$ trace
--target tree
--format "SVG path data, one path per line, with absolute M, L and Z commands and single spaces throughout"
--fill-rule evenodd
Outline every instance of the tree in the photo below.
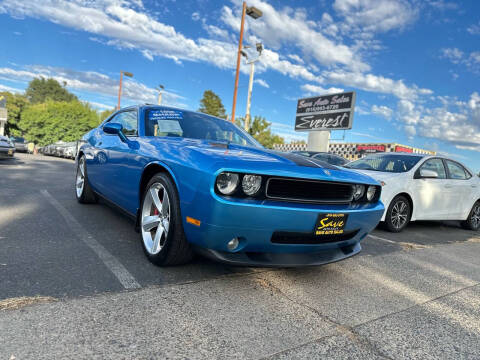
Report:
M 66 83 L 64 82 L 63 87 L 59 82 L 52 78 L 46 79 L 42 77 L 38 78 L 35 78 L 30 82 L 28 87 L 25 92 L 26 97 L 30 102 L 32 104 L 42 103 L 48 100 L 57 101 L 69 101 L 78 100 L 76 96 L 68 91 L 65 87 Z
M 200 101 L 200 107 L 198 111 L 218 117 L 226 119 L 227 115 L 226 114 L 225 109 L 219 96 L 211 90 L 206 90 L 203 95 L 203 97 Z
M 20 121 L 20 117 L 21 113 L 25 107 L 28 103 L 28 102 L 25 96 L 18 94 L 13 94 L 9 92 L 0 92 L 0 97 L 5 96 L 6 98 L 7 119 L 6 128 L 6 133 L 10 136 L 22 136 L 22 132 L 18 127 L 18 122 Z
M 270 127 L 271 123 L 264 118 L 256 115 L 251 123 L 251 126 L 248 132 L 260 143 L 267 148 L 273 148 L 273 144 L 284 144 L 284 139 L 278 135 L 272 134 Z M 245 121 L 244 118 L 236 118 L 236 124 L 244 129 L 244 125 Z
M 99 124 L 98 113 L 87 104 L 78 101 L 62 102 L 47 101 L 46 103 L 36 104 L 26 107 L 22 114 L 18 125 L 27 140 L 40 145 L 46 145 L 60 140 L 68 142 L 80 139 L 83 134 L 95 127 Z

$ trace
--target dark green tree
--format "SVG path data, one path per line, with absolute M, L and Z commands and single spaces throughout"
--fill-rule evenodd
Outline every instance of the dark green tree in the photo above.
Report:
M 62 102 L 47 101 L 46 103 L 36 104 L 26 107 L 22 114 L 18 125 L 24 136 L 27 140 L 40 145 L 46 145 L 60 140 L 65 141 L 74 141 L 80 139 L 82 135 L 99 124 L 99 118 L 97 112 L 91 108 L 88 104 L 82 103 L 78 101 Z
M 7 118 L 6 129 L 6 133 L 10 136 L 22 136 L 22 132 L 18 127 L 18 122 L 20 121 L 20 117 L 21 113 L 25 107 L 28 103 L 28 102 L 25 96 L 18 94 L 13 94 L 9 92 L 0 92 L 0 97 L 5 96 L 6 98 Z
M 206 90 L 203 95 L 202 99 L 200 101 L 200 108 L 197 110 L 200 112 L 212 115 L 218 117 L 226 119 L 227 115 L 226 114 L 225 109 L 219 96 L 211 90 Z
M 42 103 L 48 100 L 57 101 L 69 101 L 78 100 L 76 96 L 68 91 L 65 87 L 66 83 L 64 82 L 63 87 L 59 82 L 52 78 L 46 79 L 42 77 L 38 78 L 35 78 L 30 82 L 28 87 L 25 92 L 25 94 L 30 103 L 33 104 Z
M 284 144 L 284 139 L 277 135 L 272 133 L 271 128 L 270 130 L 271 123 L 264 118 L 260 116 L 255 116 L 251 122 L 250 128 L 248 132 L 262 145 L 267 148 L 273 148 L 273 144 Z M 244 118 L 236 118 L 236 124 L 241 127 L 244 128 L 245 121 Z

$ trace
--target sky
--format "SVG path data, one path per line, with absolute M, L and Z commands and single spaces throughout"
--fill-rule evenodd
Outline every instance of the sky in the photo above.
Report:
M 263 16 L 257 20 L 247 17 L 244 40 L 250 58 L 256 57 L 255 44 L 261 42 L 265 49 L 256 65 L 251 114 L 265 117 L 272 125 L 273 131 L 289 141 L 306 139 L 306 133 L 293 131 L 298 98 L 344 91 L 357 91 L 353 130 L 332 132 L 332 141 L 361 142 L 394 142 L 433 150 L 463 162 L 477 172 L 480 168 L 480 2 L 476 0 L 456 2 L 445 0 L 267 0 L 249 0 L 247 4 L 263 10 Z M 242 1 L 212 0 L 0 0 L 0 91 L 23 92 L 33 77 L 54 77 L 80 98 L 100 110 L 116 106 L 120 70 L 132 72 L 134 77 L 125 79 L 122 106 L 140 103 L 156 103 L 158 84 L 165 86 L 163 104 L 197 110 L 204 91 L 210 89 L 220 96 L 228 113 L 231 112 Z M 245 116 L 249 67 L 242 60 L 236 116 Z

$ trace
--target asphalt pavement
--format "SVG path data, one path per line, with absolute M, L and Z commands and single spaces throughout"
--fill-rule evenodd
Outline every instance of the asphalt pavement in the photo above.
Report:
M 456 222 L 414 222 L 403 233 L 394 234 L 378 229 L 364 240 L 362 254 L 345 261 L 320 267 L 297 269 L 271 269 L 231 267 L 199 257 L 187 266 L 158 268 L 147 261 L 131 220 L 106 204 L 79 205 L 74 196 L 74 161 L 49 157 L 18 154 L 14 160 L 0 160 L 0 303 L 20 297 L 49 296 L 48 302 L 10 310 L 0 310 L 0 358 L 32 359 L 49 358 L 285 358 L 423 359 L 430 358 L 479 359 L 480 353 L 480 234 L 461 229 Z

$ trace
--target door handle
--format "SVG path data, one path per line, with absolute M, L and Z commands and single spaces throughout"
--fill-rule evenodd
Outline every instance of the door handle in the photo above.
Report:
M 472 183 L 471 187 L 473 188 L 477 188 L 477 185 L 473 185 Z
M 97 145 L 97 146 L 101 146 L 102 145 L 102 141 L 100 141 Z
M 452 188 L 452 185 L 447 184 L 443 186 L 446 188 Z

